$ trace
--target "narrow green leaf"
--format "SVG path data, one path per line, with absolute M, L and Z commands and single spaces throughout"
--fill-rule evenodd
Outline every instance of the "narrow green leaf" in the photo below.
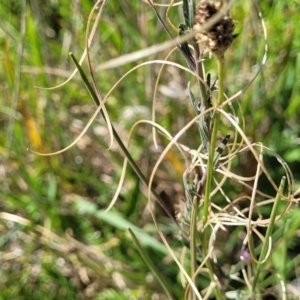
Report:
M 191 276 L 193 280 L 194 284 L 196 284 L 196 279 L 194 276 L 196 272 L 197 268 L 197 257 L 196 259 L 197 253 L 196 245 L 197 243 L 196 239 L 197 235 L 197 225 L 198 205 L 198 200 L 196 196 L 193 197 L 193 202 L 191 216 L 190 236 L 190 243 L 191 263 Z M 196 299 L 196 295 L 193 290 L 191 288 L 192 298 L 194 300 Z
M 193 56 L 190 50 L 189 46 L 187 42 L 185 42 L 181 44 L 181 48 L 182 50 L 186 55 L 186 56 L 190 57 L 191 60 L 193 60 Z M 179 27 L 179 36 L 185 35 L 188 31 L 189 33 L 189 28 L 187 28 L 187 26 L 183 24 L 180 24 Z
M 262 248 L 259 259 L 259 262 L 263 262 L 265 259 L 268 251 L 269 245 L 269 239 L 271 238 L 271 234 L 274 228 L 276 218 L 279 205 L 281 200 L 281 196 L 280 195 L 283 191 L 285 186 L 286 178 L 287 177 L 282 177 L 282 179 L 279 187 L 279 191 L 276 196 L 274 204 L 272 210 L 270 218 L 270 220 L 265 237 L 265 240 L 262 246 Z M 257 272 L 253 283 L 253 290 L 255 290 L 256 285 L 258 281 L 260 273 L 263 269 L 265 267 L 265 263 L 260 263 L 257 268 Z
M 186 26 L 190 28 L 192 28 L 194 23 L 194 1 L 192 0 L 183 0 L 183 13 L 185 21 Z
M 151 271 L 160 284 L 164 290 L 169 299 L 175 299 L 172 295 L 170 286 L 169 285 L 166 280 L 156 267 L 146 252 L 141 245 L 137 237 L 133 231 L 129 226 L 128 229 L 128 230 L 132 238 L 140 253 L 140 254 Z
M 98 210 L 96 204 L 83 200 L 79 200 L 81 201 L 76 202 L 77 207 L 80 212 L 90 214 L 110 225 L 120 230 L 125 231 L 129 227 L 133 228 L 138 236 L 143 245 L 148 247 L 167 256 L 168 252 L 165 246 L 157 240 L 148 234 L 144 232 L 133 224 L 124 218 L 116 212 L 110 211 L 107 212 L 103 210 Z
M 122 141 L 119 135 L 116 131 L 113 125 L 111 125 L 113 135 L 117 142 L 123 152 L 124 156 L 127 158 L 130 165 L 136 174 L 143 183 L 148 187 L 148 181 L 147 179 L 141 171 L 137 164 L 135 162 L 131 155 Z M 80 75 L 87 89 L 95 103 L 97 107 L 101 105 L 101 104 L 95 92 L 88 79 L 79 63 L 72 53 L 70 53 L 70 55 L 79 72 Z M 163 201 L 161 200 L 159 195 L 155 192 L 154 188 L 151 188 L 151 191 L 154 196 L 159 204 L 170 217 L 171 219 L 172 217 L 169 211 L 165 206 Z M 102 109 L 101 111 L 100 111 L 105 121 L 107 121 L 106 120 Z

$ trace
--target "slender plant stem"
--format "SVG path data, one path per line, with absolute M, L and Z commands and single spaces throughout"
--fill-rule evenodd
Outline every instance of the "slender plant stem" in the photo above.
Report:
M 206 88 L 204 83 L 205 77 L 205 72 L 203 62 L 201 59 L 201 50 L 199 44 L 195 43 L 194 47 L 196 59 L 195 58 L 196 61 L 197 73 L 199 77 L 198 81 L 200 92 L 201 106 L 207 108 L 208 108 Z
M 190 233 L 190 245 L 191 265 L 191 277 L 193 281 L 193 282 L 196 286 L 196 278 L 195 274 L 197 269 L 197 264 L 196 255 L 197 251 L 196 246 L 196 234 L 197 230 L 196 226 L 197 222 L 198 202 L 197 196 L 196 195 L 193 199 L 192 211 L 191 214 Z M 191 291 L 192 295 L 191 299 L 196 300 L 196 295 L 193 290 L 192 288 Z
M 213 175 L 213 170 L 215 150 L 216 146 L 217 136 L 220 119 L 220 114 L 218 111 L 214 111 L 213 128 L 210 141 L 209 148 L 209 155 L 207 167 L 207 176 L 205 189 L 204 208 L 204 225 L 207 223 L 209 212 L 210 196 L 211 186 Z M 223 98 L 224 90 L 224 62 L 223 58 L 218 58 L 217 63 L 218 61 L 218 87 L 219 89 L 217 102 L 213 103 L 215 109 L 222 104 L 224 97 Z
M 129 226 L 128 230 L 140 254 L 149 268 L 164 290 L 169 299 L 175 299 L 172 294 L 171 291 L 172 291 L 171 287 L 167 281 L 155 265 L 147 253 L 143 248 L 135 234 L 131 228 Z
M 118 134 L 115 129 L 113 125 L 112 124 L 112 129 L 113 135 L 128 161 L 134 171 L 141 181 L 148 187 L 148 181 L 137 165 Z M 72 53 L 70 53 L 70 55 L 77 68 L 82 79 L 86 87 L 97 107 L 102 105 L 97 96 L 95 92 L 83 70 L 78 62 Z M 163 208 L 167 215 L 177 223 L 175 219 L 164 204 L 160 197 L 151 186 L 151 191 L 153 195 L 156 199 L 160 206 Z M 102 110 L 100 111 L 104 119 L 105 120 L 106 120 L 103 112 Z
M 174 39 L 172 35 L 164 22 L 160 16 L 155 6 L 150 0 L 148 0 L 149 5 L 152 7 L 158 19 L 166 32 L 173 41 Z M 179 44 L 176 45 L 176 46 L 181 53 L 185 58 L 191 70 L 195 71 L 196 69 L 195 63 L 192 59 L 192 58 L 187 55 L 182 49 L 182 46 Z
M 213 175 L 214 159 L 217 137 L 218 130 L 220 119 L 220 113 L 215 110 L 213 120 L 213 127 L 209 147 L 209 154 L 207 166 L 207 176 L 205 188 L 204 203 L 204 217 L 203 222 L 204 226 L 203 241 L 203 253 L 205 256 L 208 255 L 208 242 L 211 234 L 210 227 L 205 226 L 208 220 L 209 215 L 211 186 Z M 223 102 L 224 86 L 224 62 L 223 58 L 218 58 L 218 89 L 219 87 L 218 97 L 217 101 L 212 102 L 215 109 Z M 208 258 L 206 265 L 209 270 L 209 274 L 212 281 L 215 281 L 214 273 L 213 268 L 209 259 Z M 222 294 L 217 286 L 214 290 L 216 299 L 220 300 L 223 299 Z
M 210 238 L 210 228 L 205 228 L 203 235 L 203 254 L 205 258 L 208 254 L 208 242 Z M 214 274 L 214 270 L 210 259 L 208 258 L 206 262 L 206 267 L 208 268 L 209 272 L 210 280 L 213 282 L 217 281 L 216 280 Z M 218 287 L 215 287 L 214 291 L 216 299 L 219 300 L 223 300 L 224 298 L 224 296 L 222 294 L 222 293 Z
M 263 244 L 259 259 L 260 264 L 259 262 L 257 269 L 256 275 L 252 286 L 253 291 L 255 291 L 255 288 L 259 278 L 260 273 L 263 269 L 265 265 L 266 256 L 267 254 L 270 242 L 271 236 L 272 231 L 273 231 L 276 218 L 279 205 L 281 198 L 282 192 L 283 192 L 286 180 L 286 177 L 282 177 L 282 179 L 279 187 L 279 191 L 276 196 L 274 204 L 272 210 L 270 218 L 270 222 L 267 228 L 267 231 L 265 236 L 265 240 Z

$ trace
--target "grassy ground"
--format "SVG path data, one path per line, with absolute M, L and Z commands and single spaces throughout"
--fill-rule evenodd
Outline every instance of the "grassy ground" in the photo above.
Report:
M 109 128 L 99 114 L 75 146 L 57 155 L 39 156 L 26 149 L 48 154 L 63 149 L 72 143 L 85 128 L 97 108 L 78 73 L 68 82 L 62 85 L 75 69 L 69 51 L 79 60 L 85 48 L 87 24 L 94 1 L 0 1 L 0 50 L 2 67 L 0 71 L 1 104 L 0 167 L 1 188 L 0 203 L 0 299 L 169 299 L 180 299 L 196 297 L 173 258 L 180 260 L 183 268 L 192 277 L 194 267 L 190 262 L 189 241 L 180 238 L 180 231 L 173 219 L 177 201 L 185 195 L 182 177 L 187 165 L 178 148 L 172 147 L 161 162 L 153 180 L 155 189 L 168 209 L 167 213 L 155 202 L 148 201 L 148 191 L 131 167 L 127 167 L 124 184 L 114 206 L 109 212 L 105 212 L 117 189 L 121 176 L 124 154 L 114 138 L 112 146 Z M 213 259 L 205 265 L 193 282 L 201 294 L 221 299 L 217 292 L 209 292 L 212 272 L 221 284 L 220 293 L 231 299 L 267 299 L 272 296 L 284 300 L 281 285 L 291 283 L 299 274 L 299 210 L 296 205 L 300 173 L 299 128 L 300 108 L 300 62 L 299 1 L 263 1 L 260 8 L 265 19 L 268 36 L 268 60 L 256 80 L 231 103 L 247 139 L 243 141 L 240 134 L 222 118 L 219 125 L 218 145 L 225 134 L 232 134 L 225 154 L 236 153 L 224 163 L 224 168 L 230 165 L 232 174 L 246 178 L 253 176 L 247 189 L 236 177 L 216 172 L 212 190 L 222 184 L 212 195 L 210 232 L 203 233 L 203 208 L 199 211 L 196 242 L 201 250 L 196 252 L 197 267 L 204 261 L 206 250 L 213 249 Z M 131 128 L 138 120 L 150 120 L 154 95 L 156 102 L 156 122 L 174 137 L 195 116 L 188 96 L 187 87 L 189 80 L 193 91 L 197 89 L 197 82 L 192 74 L 173 65 L 165 65 L 158 62 L 139 67 L 123 79 L 113 90 L 105 104 L 109 117 L 124 144 L 128 144 Z M 147 1 L 107 1 L 89 50 L 96 85 L 103 98 L 125 73 L 142 62 L 165 59 L 171 48 L 126 63 L 126 54 L 168 41 L 168 37 Z M 229 97 L 244 89 L 256 74 L 264 56 L 266 43 L 261 20 L 254 4 L 250 1 L 234 1 L 232 16 L 237 21 L 235 31 L 238 35 L 225 55 L 225 94 Z M 141 123 L 136 128 L 127 147 L 143 174 L 149 178 L 158 159 L 171 140 L 165 135 L 157 134 L 158 149 L 154 146 L 151 124 Z M 272 224 L 270 217 L 278 191 L 269 182 L 270 177 L 278 187 L 285 173 L 280 156 L 286 161 L 293 175 L 292 181 L 287 183 L 279 205 L 276 211 L 277 218 Z M 264 151 L 263 161 L 268 174 L 256 173 L 259 167 L 249 147 L 241 153 L 233 151 L 246 147 L 246 143 L 262 143 L 272 151 Z M 179 142 L 191 149 L 197 149 L 202 142 L 195 123 L 180 137 Z M 149 256 L 161 277 L 157 279 L 141 255 L 128 227 L 136 234 L 144 252 Z M 184 21 L 181 6 L 173 6 L 167 16 L 176 27 Z M 216 59 L 206 56 L 205 67 L 215 81 L 217 76 Z M 174 51 L 168 60 L 187 68 L 186 62 L 179 51 Z M 156 8 L 175 37 L 176 32 L 166 20 L 166 6 Z M 115 58 L 122 58 L 116 67 L 104 67 L 104 63 Z M 90 18 L 92 26 L 102 8 L 101 3 Z M 91 78 L 86 58 L 82 65 L 84 72 Z M 238 222 L 234 205 L 246 218 Z M 207 244 L 214 232 L 217 236 L 214 247 Z M 252 215 L 249 206 L 254 196 L 255 202 Z M 251 292 L 251 285 L 257 280 L 257 290 Z M 272 245 L 263 238 L 269 234 L 272 238 Z M 161 231 L 153 224 L 152 212 Z M 164 236 L 170 249 L 163 243 L 160 233 Z M 260 256 L 265 245 L 267 254 Z M 223 110 L 233 113 L 227 105 Z M 184 153 L 189 163 L 192 157 Z M 261 222 L 250 225 L 249 220 Z M 266 232 L 270 223 L 272 232 Z M 154 93 L 158 77 L 157 94 Z M 260 154 L 260 145 L 255 153 Z

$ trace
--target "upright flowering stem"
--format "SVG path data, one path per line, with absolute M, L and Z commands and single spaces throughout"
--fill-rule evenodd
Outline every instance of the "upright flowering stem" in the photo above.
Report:
M 224 11 L 220 16 L 220 19 L 212 26 L 206 30 L 202 30 L 204 24 L 212 17 L 223 9 L 224 1 L 214 1 L 202 0 L 196 8 L 195 21 L 194 27 L 198 32 L 195 36 L 195 38 L 207 51 L 211 53 L 217 58 L 218 68 L 218 98 L 212 101 L 214 112 L 213 116 L 207 116 L 206 121 L 207 128 L 210 130 L 209 135 L 208 158 L 206 173 L 206 178 L 204 195 L 203 216 L 203 225 L 202 246 L 203 254 L 206 258 L 209 254 L 209 241 L 211 237 L 211 228 L 208 226 L 210 213 L 211 201 L 210 197 L 214 170 L 214 161 L 216 145 L 218 135 L 218 131 L 220 123 L 220 112 L 217 110 L 223 102 L 224 96 L 224 54 L 236 36 L 233 32 L 235 27 L 233 21 L 229 16 L 229 12 Z M 210 281 L 216 282 L 216 279 L 212 263 L 208 257 L 206 265 L 209 270 Z M 217 285 L 214 291 L 216 299 L 220 300 L 224 299 L 224 295 L 217 282 Z M 204 109 L 208 108 L 206 105 Z
M 220 115 L 219 111 L 215 110 L 214 113 L 213 126 L 209 148 L 209 154 L 207 168 L 207 176 L 205 188 L 204 201 L 204 212 L 203 225 L 204 229 L 203 236 L 203 252 L 204 256 L 208 256 L 208 245 L 210 238 L 211 231 L 209 226 L 205 226 L 208 220 L 210 212 L 209 210 L 210 206 L 210 198 L 211 186 L 213 175 L 213 164 L 215 152 L 217 136 L 220 119 Z M 216 110 L 223 102 L 224 86 L 224 62 L 223 58 L 218 58 L 218 73 L 219 79 L 218 84 L 219 90 L 218 97 L 217 101 L 213 101 L 213 105 Z M 209 259 L 207 261 L 207 266 L 210 271 L 209 274 L 212 281 L 215 281 L 214 273 L 213 268 Z M 217 287 L 215 290 L 215 295 L 218 300 L 224 299 L 221 290 Z
M 204 206 L 204 217 L 203 221 L 205 226 L 207 222 L 209 214 L 210 200 L 210 196 L 211 186 L 213 175 L 213 164 L 215 152 L 217 136 L 219 126 L 220 118 L 220 113 L 215 109 L 213 121 L 213 126 L 210 143 L 209 148 L 209 154 L 207 168 L 207 176 L 205 189 Z M 214 101 L 213 104 L 214 108 L 216 109 L 222 104 L 224 96 L 224 61 L 223 57 L 218 57 L 217 61 L 218 63 L 218 88 L 219 92 L 218 93 L 218 97 L 217 101 Z

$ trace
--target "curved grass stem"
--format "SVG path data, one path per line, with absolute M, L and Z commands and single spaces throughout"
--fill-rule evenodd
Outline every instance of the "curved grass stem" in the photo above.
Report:
M 148 181 L 135 162 L 131 155 L 122 141 L 119 135 L 115 129 L 113 125 L 112 124 L 112 129 L 113 135 L 121 149 L 135 173 L 144 184 L 148 187 Z M 74 55 L 70 52 L 70 56 L 76 66 L 83 81 L 89 93 L 97 107 L 103 105 L 99 99 L 98 99 L 97 95 L 84 72 Z M 151 191 L 156 200 L 169 217 L 175 221 L 176 222 L 175 218 L 173 216 L 165 205 L 161 198 L 156 192 L 153 187 L 151 187 Z M 103 111 L 101 110 L 100 112 L 106 122 L 106 120 Z

